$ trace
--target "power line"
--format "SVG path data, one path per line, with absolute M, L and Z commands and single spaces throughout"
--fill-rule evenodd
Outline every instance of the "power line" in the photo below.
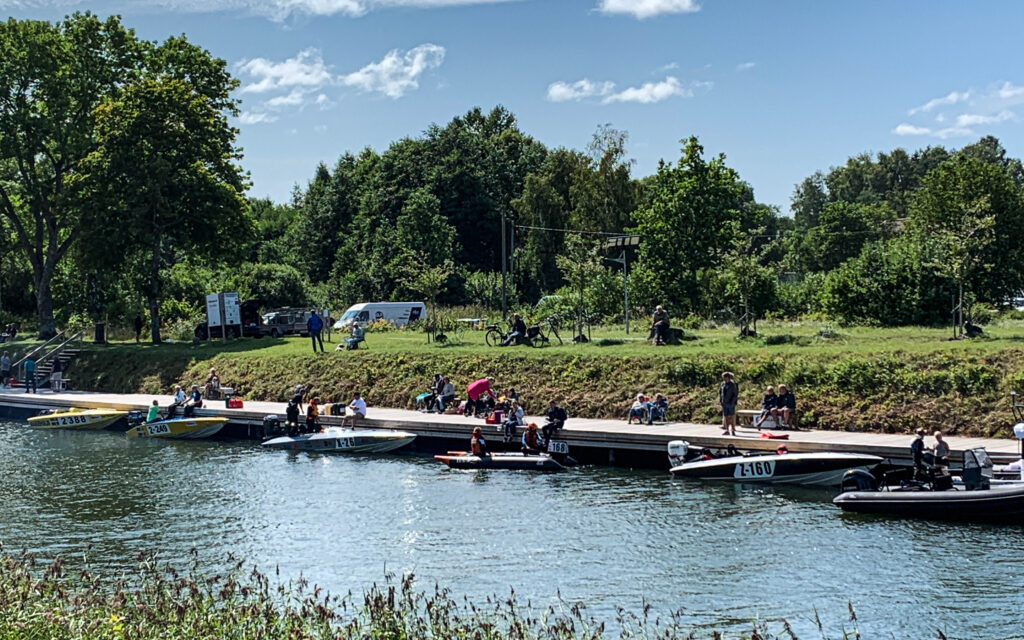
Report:
M 640 234 L 620 232 L 589 231 L 558 228 L 551 228 L 534 226 L 520 225 L 515 225 L 515 228 L 519 229 L 554 232 L 569 233 L 584 235 L 609 236 L 613 236 L 617 237 L 631 235 L 640 235 Z

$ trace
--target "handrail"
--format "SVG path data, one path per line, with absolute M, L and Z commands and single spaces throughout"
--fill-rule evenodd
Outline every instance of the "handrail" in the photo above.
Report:
M 81 338 L 83 332 L 79 331 L 37 360 L 37 366 L 41 364 L 47 360 L 59 355 L 67 345 Z
M 28 353 L 12 365 L 12 370 L 15 370 L 27 360 L 56 340 L 64 335 L 67 331 L 61 331 L 42 344 L 37 347 Z

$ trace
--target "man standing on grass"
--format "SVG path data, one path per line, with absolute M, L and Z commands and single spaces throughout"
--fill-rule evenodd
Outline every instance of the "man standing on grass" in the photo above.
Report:
M 312 341 L 313 351 L 315 354 L 317 351 L 317 345 L 319 341 L 320 352 L 324 352 L 323 340 L 321 334 L 323 327 L 323 321 L 317 313 L 316 310 L 312 310 L 310 317 L 307 321 L 307 328 Z
M 133 322 L 133 327 L 134 327 L 136 343 L 140 343 L 141 334 L 144 325 L 143 320 L 140 313 L 137 314 Z
M 733 376 L 730 372 L 725 372 L 721 375 L 723 380 L 720 386 L 719 395 L 723 419 L 723 435 L 730 435 L 735 436 L 736 420 L 736 407 L 738 399 L 738 384 L 734 381 Z

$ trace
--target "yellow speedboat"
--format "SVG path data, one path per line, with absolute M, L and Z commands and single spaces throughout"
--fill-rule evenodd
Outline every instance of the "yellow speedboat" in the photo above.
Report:
M 139 424 L 125 432 L 128 438 L 194 439 L 200 439 L 214 436 L 228 422 L 228 418 L 208 417 L 200 417 L 198 418 L 179 418 Z
M 92 409 L 70 408 L 70 409 L 47 413 L 27 418 L 31 427 L 43 429 L 103 430 L 127 415 L 127 412 L 109 409 Z

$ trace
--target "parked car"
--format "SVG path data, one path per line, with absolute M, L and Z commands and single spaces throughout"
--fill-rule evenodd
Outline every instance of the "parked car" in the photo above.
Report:
M 345 329 L 349 327 L 355 322 L 362 324 L 383 320 L 392 324 L 397 327 L 401 327 L 421 319 L 426 319 L 427 315 L 426 307 L 423 302 L 375 302 L 371 303 L 360 303 L 351 306 L 334 325 L 334 329 Z
M 273 310 L 263 315 L 262 319 L 263 323 L 262 328 L 263 333 L 274 338 L 297 334 L 304 336 L 308 336 L 307 322 L 310 315 L 306 309 L 283 308 Z

